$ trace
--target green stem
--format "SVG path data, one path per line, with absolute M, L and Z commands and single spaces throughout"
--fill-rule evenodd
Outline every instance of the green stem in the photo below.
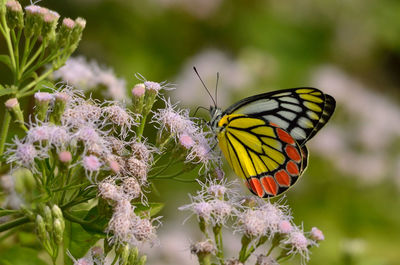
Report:
M 63 216 L 68 220 L 72 222 L 77 223 L 83 225 L 92 223 L 90 221 L 86 221 L 75 216 L 71 214 L 67 211 L 63 211 Z
M 266 242 L 268 238 L 267 236 L 262 236 L 255 246 L 253 245 L 246 251 L 244 259 L 246 261 L 255 250 L 260 246 Z M 272 249 L 276 246 L 272 245 L 267 255 L 268 256 L 272 250 Z
M 43 74 L 38 78 L 27 85 L 18 92 L 17 96 L 20 98 L 28 95 L 35 92 L 36 91 L 30 91 L 26 93 L 23 92 L 25 92 L 37 84 L 48 76 L 53 72 L 53 69 L 49 69 L 48 71 Z
M 37 57 L 43 53 L 45 49 L 45 44 L 43 44 L 40 49 L 39 48 L 36 52 L 23 67 L 21 72 L 23 72 L 35 61 Z
M 14 74 L 16 69 L 16 65 L 13 48 L 10 37 L 10 30 L 7 25 L 5 18 L 5 16 L 4 14 L 1 18 L 4 28 L 3 27 L 3 32 L 4 38 L 7 44 L 7 47 L 9 51 L 11 61 L 13 68 L 13 72 Z
M 12 228 L 29 222 L 30 220 L 29 218 L 25 216 L 26 217 L 22 217 L 0 225 L 0 232 L 2 232 Z
M 64 187 L 67 186 L 70 180 L 71 176 L 71 171 L 73 170 L 68 170 L 68 173 L 65 184 L 63 185 Z M 66 189 L 64 189 L 62 193 L 61 200 L 60 198 L 60 202 L 61 206 L 63 204 L 66 193 Z M 63 175 L 63 181 L 64 179 L 64 173 Z
M 4 151 L 5 143 L 8 133 L 9 125 L 11 120 L 11 116 L 9 112 L 7 110 L 4 115 L 4 118 L 1 131 L 0 140 L 0 157 L 2 156 Z M 0 167 L 1 165 L 1 160 L 0 162 Z
M 241 240 L 242 246 L 239 255 L 239 261 L 243 263 L 245 262 L 246 258 L 247 248 L 251 241 L 251 239 L 245 235 L 244 234 Z
M 138 126 L 137 136 L 139 143 L 141 140 L 141 138 L 143 134 L 144 128 L 146 123 L 147 115 L 146 115 L 141 119 L 141 123 L 139 127 Z
M 214 237 L 217 248 L 217 253 L 216 255 L 221 265 L 225 264 L 224 263 L 224 254 L 223 249 L 222 230 L 222 226 L 217 224 L 213 228 Z

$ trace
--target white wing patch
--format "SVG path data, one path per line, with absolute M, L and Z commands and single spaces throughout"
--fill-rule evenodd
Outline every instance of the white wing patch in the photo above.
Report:
M 234 113 L 246 114 L 250 114 L 260 112 L 260 110 L 264 111 L 268 111 L 276 109 L 279 107 L 278 101 L 271 99 L 262 99 L 251 103 L 251 104 L 244 105 L 244 106 L 234 111 Z

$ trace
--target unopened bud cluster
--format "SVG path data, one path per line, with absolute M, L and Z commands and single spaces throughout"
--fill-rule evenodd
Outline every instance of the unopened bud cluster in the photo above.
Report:
M 43 205 L 40 209 L 36 216 L 35 224 L 36 228 L 36 232 L 41 243 L 44 248 L 49 254 L 53 258 L 57 256 L 58 252 L 58 248 L 63 241 L 63 237 L 65 228 L 65 223 L 63 215 L 61 210 L 56 204 L 51 207 L 47 205 Z

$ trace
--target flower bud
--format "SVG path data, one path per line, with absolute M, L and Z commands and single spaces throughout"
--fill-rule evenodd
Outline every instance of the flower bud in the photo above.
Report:
M 59 30 L 57 34 L 57 46 L 62 47 L 66 47 L 70 45 L 70 38 L 73 30 L 75 26 L 75 21 L 69 18 L 64 18 L 61 25 Z
M 60 16 L 57 12 L 51 10 L 47 10 L 49 11 L 43 16 L 43 23 L 42 32 L 43 40 L 46 41 L 54 41 L 56 37 L 56 29 L 58 20 Z
M 58 154 L 59 161 L 64 164 L 69 164 L 72 160 L 72 156 L 70 152 L 68 151 L 63 151 Z
M 59 205 L 54 204 L 52 207 L 52 213 L 53 217 L 57 218 L 61 218 L 62 220 L 63 216 L 61 209 L 57 206 Z
M 323 232 L 316 227 L 312 227 L 310 235 L 311 236 L 309 237 L 317 242 L 319 241 L 323 241 L 325 238 Z
M 142 83 L 138 84 L 136 84 L 132 90 L 133 102 L 133 113 L 140 114 L 142 113 L 143 106 L 144 102 L 144 98 L 146 90 L 145 89 L 145 85 Z
M 63 239 L 64 227 L 65 227 L 60 220 L 61 219 L 55 219 L 53 225 L 55 241 L 57 245 L 61 244 Z
M 52 213 L 50 207 L 46 205 L 43 209 L 44 220 L 46 227 L 47 231 L 51 231 L 52 229 L 53 222 L 53 218 Z
M 6 20 L 8 25 L 10 29 L 14 29 L 15 27 L 22 28 L 23 28 L 24 24 L 23 17 L 23 13 L 22 8 L 19 2 L 17 1 L 8 1 L 6 4 Z
M 121 260 L 120 264 L 123 265 L 127 265 L 129 261 L 129 257 L 130 251 L 129 245 L 128 244 L 123 246 L 119 249 L 118 253 L 119 251 L 120 260 Z
M 49 103 L 50 103 L 53 97 L 52 98 L 52 94 L 45 92 L 38 92 L 34 95 L 36 106 L 35 111 L 36 117 L 38 120 L 43 121 L 46 119 L 47 113 L 49 107 Z
M 24 122 L 23 114 L 18 101 L 17 98 L 10 98 L 12 99 L 8 99 L 5 103 L 7 110 L 9 110 L 13 118 L 16 122 L 18 122 L 21 127 L 25 127 Z
M 144 84 L 146 89 L 144 103 L 143 115 L 147 115 L 151 110 L 155 101 L 159 91 L 161 88 L 160 84 L 155 82 L 149 81 L 145 81 Z
M 138 257 L 138 251 L 137 247 L 132 247 L 134 248 L 131 248 L 129 256 L 129 263 L 127 264 L 135 264 Z
M 69 100 L 70 96 L 67 94 L 63 92 L 59 92 L 54 94 L 55 104 L 54 102 L 54 107 L 50 115 L 50 121 L 55 124 L 58 125 L 62 124 L 61 123 L 61 118 L 65 110 L 66 105 Z
M 42 216 L 38 214 L 36 217 L 36 222 L 35 220 L 37 232 L 38 236 L 41 241 L 48 241 L 47 234 L 45 223 Z
M 25 7 L 26 14 L 25 18 L 25 22 L 24 33 L 26 38 L 30 38 L 35 35 L 36 36 L 42 35 L 41 34 L 41 30 L 43 22 L 43 16 L 47 11 L 47 9 L 39 6 L 37 5 L 30 5 Z

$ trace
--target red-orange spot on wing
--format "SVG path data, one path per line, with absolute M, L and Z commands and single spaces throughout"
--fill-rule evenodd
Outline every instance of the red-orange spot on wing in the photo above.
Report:
M 286 165 L 286 170 L 290 173 L 288 174 L 295 175 L 299 175 L 299 170 L 297 165 L 293 161 L 289 161 Z
M 285 131 L 280 128 L 277 128 L 277 133 L 279 138 L 283 141 L 289 144 L 294 144 L 295 142 L 293 138 Z
M 260 197 L 263 197 L 264 193 L 263 189 L 260 182 L 258 178 L 251 178 L 249 181 L 253 191 Z
M 261 181 L 265 191 L 269 194 L 273 195 L 273 196 L 277 195 L 278 187 L 278 186 L 275 181 L 271 176 L 266 176 L 261 179 Z
M 285 170 L 281 170 L 277 172 L 276 172 L 274 176 L 279 185 L 289 187 L 290 185 L 290 177 L 286 171 Z
M 301 157 L 299 153 L 296 148 L 290 145 L 287 145 L 285 148 L 285 150 L 287 154 L 289 157 L 290 158 L 295 161 L 300 161 L 301 159 Z
M 270 122 L 270 125 L 277 127 L 279 127 L 277 124 Z

